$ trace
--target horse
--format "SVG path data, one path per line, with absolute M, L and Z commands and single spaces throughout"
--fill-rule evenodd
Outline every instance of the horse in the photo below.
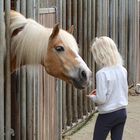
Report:
M 76 88 L 81 89 L 85 88 L 88 85 L 91 78 L 91 71 L 83 60 L 78 53 L 79 51 L 77 43 L 75 39 L 72 34 L 73 28 L 72 26 L 68 31 L 59 28 L 59 24 L 57 24 L 52 28 L 47 28 L 38 23 L 34 20 L 29 18 L 24 17 L 23 15 L 18 12 L 14 11 L 10 11 L 10 34 L 11 44 L 10 48 L 11 64 L 11 72 L 15 71 L 18 68 L 23 65 L 27 65 L 29 64 L 33 65 L 40 64 L 44 67 L 47 73 L 55 77 L 63 80 L 75 86 Z

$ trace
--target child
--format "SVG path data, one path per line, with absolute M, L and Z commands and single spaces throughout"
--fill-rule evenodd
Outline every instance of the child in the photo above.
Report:
M 111 139 L 114 140 L 122 140 L 123 131 L 125 123 L 127 116 L 126 111 L 126 107 L 128 103 L 128 90 L 127 77 L 127 73 L 126 69 L 121 65 L 123 65 L 123 61 L 121 56 L 118 51 L 116 45 L 113 40 L 108 37 L 104 36 L 101 37 L 98 38 L 97 37 L 92 45 L 91 49 L 93 56 L 94 59 L 97 64 L 101 69 L 96 73 L 96 92 L 95 89 L 92 93 L 94 94 L 89 94 L 88 97 L 95 103 L 96 103 L 98 108 L 99 114 L 96 121 L 94 132 L 93 140 L 106 140 L 106 138 L 109 132 L 111 132 Z

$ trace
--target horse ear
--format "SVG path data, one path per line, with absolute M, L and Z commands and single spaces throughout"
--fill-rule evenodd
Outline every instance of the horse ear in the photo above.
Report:
M 74 32 L 74 25 L 72 25 L 67 31 L 71 34 L 75 33 Z
M 55 25 L 53 29 L 51 36 L 50 34 L 50 39 L 52 39 L 58 35 L 59 31 L 59 23 Z

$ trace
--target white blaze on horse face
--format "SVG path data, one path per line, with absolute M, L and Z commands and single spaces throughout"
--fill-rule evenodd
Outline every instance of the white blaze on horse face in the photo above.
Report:
M 88 67 L 87 65 L 79 55 L 77 52 L 76 56 L 78 56 L 74 59 L 79 62 L 80 69 L 83 69 L 86 73 L 87 77 L 87 81 L 90 80 L 91 76 L 91 71 Z
M 80 71 L 84 71 L 86 75 L 86 76 L 85 80 L 84 78 L 85 84 L 90 83 L 92 74 L 91 70 L 89 69 L 87 65 L 84 61 L 80 56 L 77 51 L 73 51 L 76 57 L 75 56 L 75 61 L 79 62 L 78 63 L 78 64 L 75 70 L 70 71 L 69 75 L 72 77 L 76 77 L 79 78 L 77 76 L 80 76 Z M 78 72 L 78 75 L 77 74 Z

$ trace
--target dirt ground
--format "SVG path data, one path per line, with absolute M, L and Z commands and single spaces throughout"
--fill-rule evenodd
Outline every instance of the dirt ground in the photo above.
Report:
M 127 111 L 128 109 L 128 116 L 127 121 L 125 127 L 123 138 L 123 140 L 140 140 L 140 95 L 138 96 L 129 96 L 129 103 Z M 92 140 L 92 137 L 95 123 L 97 114 L 95 114 L 89 122 L 88 120 L 88 123 L 78 131 L 71 136 L 66 137 L 65 140 Z M 107 140 L 110 140 L 110 137 L 108 136 Z

